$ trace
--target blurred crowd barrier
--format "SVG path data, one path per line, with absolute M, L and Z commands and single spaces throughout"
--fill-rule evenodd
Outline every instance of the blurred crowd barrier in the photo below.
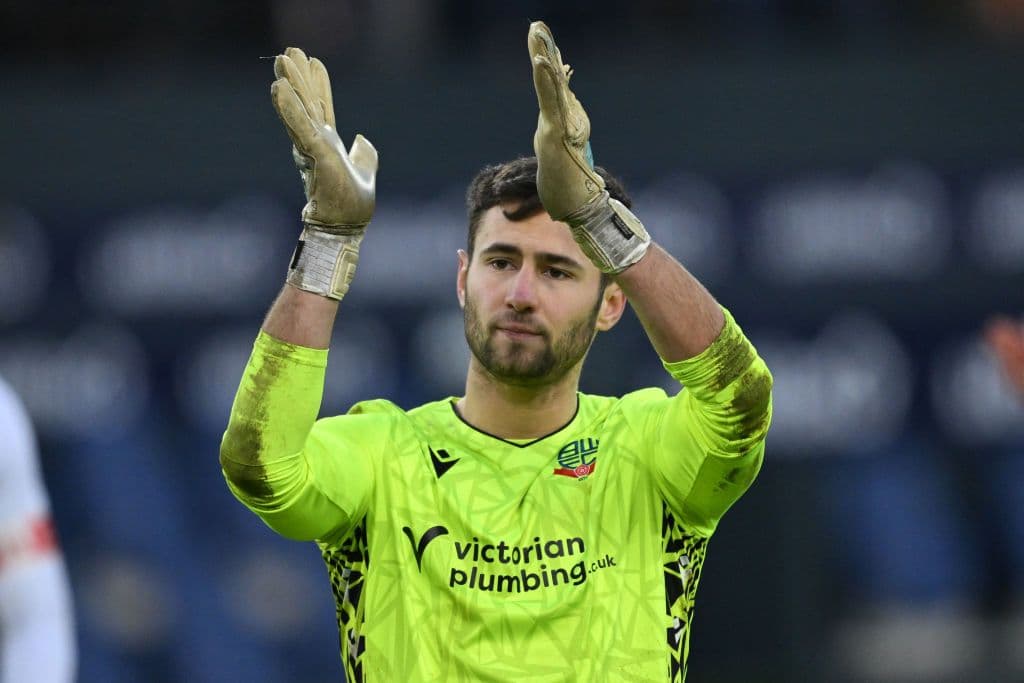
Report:
M 1024 631 L 1024 413 L 979 337 L 983 322 L 995 312 L 1024 313 L 1024 166 L 1005 164 L 950 174 L 905 159 L 861 169 L 826 169 L 743 183 L 688 172 L 668 173 L 633 189 L 635 208 L 659 242 L 698 275 L 737 316 L 775 374 L 775 411 L 765 471 L 746 499 L 727 517 L 711 555 L 699 603 L 692 669 L 696 680 L 1018 680 L 1024 673 L 1018 647 Z M 296 231 L 292 207 L 267 194 L 240 194 L 211 205 L 160 204 L 54 225 L 13 203 L 1 210 L 0 371 L 23 396 L 44 441 L 45 468 L 77 595 L 82 632 L 82 681 L 339 681 L 332 599 L 315 548 L 282 542 L 231 499 L 219 473 L 217 450 L 237 383 L 263 314 L 281 284 Z M 322 413 L 341 413 L 359 399 L 384 396 L 406 407 L 462 391 L 467 355 L 454 289 L 457 250 L 466 240 L 460 186 L 430 197 L 392 196 L 382 202 L 366 239 L 357 279 L 338 319 Z M 618 393 L 643 385 L 671 386 L 634 318 L 597 341 L 582 381 L 585 392 Z M 725 646 L 738 640 L 751 643 L 739 661 Z

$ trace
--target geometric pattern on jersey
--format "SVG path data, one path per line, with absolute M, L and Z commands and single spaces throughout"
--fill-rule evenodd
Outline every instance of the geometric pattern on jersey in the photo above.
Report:
M 662 531 L 664 546 L 664 562 L 666 609 L 672 624 L 667 629 L 668 646 L 670 650 L 669 680 L 673 683 L 682 683 L 686 676 L 690 637 L 696 593 L 704 561 L 708 539 L 689 534 L 664 505 Z
M 321 552 L 327 567 L 336 606 L 336 615 L 339 632 L 339 642 L 346 674 L 346 680 L 350 683 L 363 683 L 362 657 L 365 651 L 365 639 L 362 633 L 365 605 L 361 600 L 366 572 L 369 566 L 365 519 L 352 532 L 341 546 L 335 549 L 321 544 Z
M 447 399 L 406 412 L 386 403 L 361 404 L 360 415 L 389 416 L 361 435 L 367 446 L 390 434 L 390 442 L 373 476 L 380 496 L 369 514 L 335 544 L 320 543 L 335 597 L 342 654 L 348 681 L 373 683 L 406 675 L 415 680 L 475 681 L 487 672 L 498 679 L 569 681 L 574 670 L 594 681 L 684 681 L 695 599 L 709 535 L 687 526 L 657 492 L 646 459 L 657 446 L 657 436 L 634 434 L 622 410 L 637 410 L 643 402 L 668 400 L 659 392 L 619 399 L 581 395 L 577 417 L 552 435 L 525 445 L 507 442 L 472 428 L 462 421 Z M 368 578 L 370 548 L 375 548 L 375 573 Z M 552 616 L 559 626 L 545 626 Z

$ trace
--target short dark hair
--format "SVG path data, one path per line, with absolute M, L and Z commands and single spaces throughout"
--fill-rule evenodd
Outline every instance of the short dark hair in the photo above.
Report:
M 482 216 L 488 209 L 508 201 L 520 201 L 513 212 L 503 212 L 506 218 L 512 221 L 525 220 L 544 210 L 539 197 L 536 182 L 538 163 L 536 157 L 531 156 L 485 167 L 479 171 L 468 187 L 466 197 L 468 220 L 467 250 L 471 256 L 474 250 L 476 235 Z M 610 196 L 621 202 L 628 208 L 632 206 L 632 202 L 621 181 L 598 165 L 594 170 L 603 178 Z

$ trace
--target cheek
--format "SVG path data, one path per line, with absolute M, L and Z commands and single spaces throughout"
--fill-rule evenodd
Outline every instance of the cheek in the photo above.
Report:
M 488 318 L 489 305 L 485 297 L 481 296 L 480 288 L 468 283 L 463 291 L 460 304 L 462 309 L 466 315 L 478 323 L 483 319 Z
M 500 282 L 489 281 L 486 274 L 471 271 L 464 282 L 462 296 L 464 305 L 471 302 L 479 310 L 490 310 L 503 305 L 504 299 Z
M 585 296 L 581 293 L 574 292 L 572 296 L 565 296 L 558 300 L 557 305 L 557 316 L 564 322 L 568 323 L 585 319 L 592 315 L 595 309 L 595 302 L 593 298 Z
M 581 298 L 574 298 L 571 304 L 566 300 L 557 312 L 552 314 L 552 320 L 562 336 L 572 336 L 580 334 L 589 334 L 595 331 L 599 309 L 592 299 Z

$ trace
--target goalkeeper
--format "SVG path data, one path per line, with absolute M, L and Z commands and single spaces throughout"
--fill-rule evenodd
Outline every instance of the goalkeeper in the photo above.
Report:
M 327 565 L 336 603 L 343 658 L 349 681 L 679 681 L 684 679 L 696 590 L 709 538 L 724 513 L 750 485 L 761 465 L 771 412 L 771 375 L 736 323 L 691 274 L 649 238 L 618 182 L 591 162 L 588 117 L 568 86 L 569 73 L 545 24 L 531 25 L 528 40 L 540 113 L 533 145 L 537 156 L 483 169 L 468 188 L 469 238 L 459 257 L 456 289 L 471 353 L 464 394 L 405 411 L 384 399 L 358 403 L 347 414 L 318 420 L 329 342 L 339 302 L 352 282 L 364 233 L 374 210 L 377 151 L 359 134 L 347 150 L 337 134 L 328 76 L 322 64 L 292 47 L 276 59 L 272 100 L 288 131 L 308 199 L 302 214 L 303 230 L 282 291 L 269 312 L 246 367 L 221 447 L 221 465 L 233 494 L 281 535 L 318 543 Z M 578 393 L 581 366 L 595 334 L 614 326 L 630 301 L 667 371 L 685 387 L 675 397 L 647 388 L 618 398 Z

